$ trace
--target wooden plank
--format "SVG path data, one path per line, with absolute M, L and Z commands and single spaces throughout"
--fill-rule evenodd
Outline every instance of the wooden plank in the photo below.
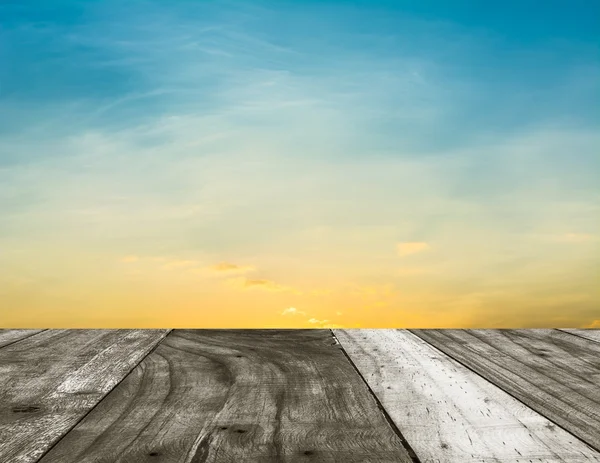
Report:
M 72 427 L 116 385 L 166 334 L 168 330 L 48 330 L 0 350 L 0 462 L 22 463 L 35 462 L 58 439 Z
M 42 459 L 41 463 L 144 462 L 155 461 L 185 463 L 214 462 L 410 462 L 410 457 L 365 384 L 327 330 L 176 330 Z
M 567 332 L 571 334 L 585 338 L 593 341 L 600 342 L 600 329 L 561 329 L 561 331 Z
M 465 367 L 406 330 L 334 330 L 334 334 L 368 383 L 421 461 L 456 463 L 475 461 L 525 462 L 530 461 L 559 462 L 579 462 L 600 461 L 600 454 L 587 445 L 480 376 Z
M 22 329 L 14 330 L 4 329 L 0 331 L 0 348 L 1 348 L 27 338 L 44 330 L 32 330 Z
M 410 330 L 420 337 L 475 371 L 540 413 L 597 449 L 600 445 L 600 362 L 600 344 L 557 330 Z

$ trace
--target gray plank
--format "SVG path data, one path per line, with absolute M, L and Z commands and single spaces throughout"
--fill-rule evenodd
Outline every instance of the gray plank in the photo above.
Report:
M 571 334 L 585 338 L 596 342 L 600 342 L 600 329 L 561 329 L 561 331 L 567 332 Z
M 0 454 L 0 462 L 22 463 L 35 462 L 58 439 L 72 427 L 114 387 L 166 334 L 168 330 L 49 330 L 0 349 Z
M 44 330 L 22 329 L 12 330 L 4 329 L 0 331 L 0 348 L 14 343 L 43 331 Z
M 411 461 L 399 438 L 387 421 L 367 387 L 327 330 L 175 330 L 119 385 L 42 459 L 42 463 L 174 462 L 181 463 L 217 462 L 407 462 Z
M 600 344 L 557 330 L 410 330 L 420 337 L 475 371 L 526 404 L 598 450 L 600 446 L 600 363 Z
M 471 461 L 534 462 L 600 462 L 600 453 L 480 376 L 433 347 L 407 330 L 381 330 L 334 330 L 335 335 L 421 461 L 459 463 Z

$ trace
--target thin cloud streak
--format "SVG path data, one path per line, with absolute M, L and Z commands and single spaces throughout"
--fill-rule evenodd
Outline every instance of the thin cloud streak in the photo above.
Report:
M 210 267 L 210 270 L 220 274 L 230 274 L 245 273 L 252 272 L 256 270 L 253 266 L 242 266 L 225 262 L 221 262 Z
M 284 309 L 281 314 L 285 316 L 288 315 L 298 315 L 305 316 L 307 312 L 301 311 L 293 307 L 289 307 L 291 308 Z
M 290 292 L 296 294 L 302 294 L 302 292 L 292 287 L 279 284 L 271 280 L 263 279 L 234 278 L 225 280 L 225 283 L 232 288 L 246 290 L 258 290 L 272 292 Z

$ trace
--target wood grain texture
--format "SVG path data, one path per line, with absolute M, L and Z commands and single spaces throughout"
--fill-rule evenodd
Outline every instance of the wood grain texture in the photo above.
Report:
M 561 329 L 561 331 L 567 332 L 571 334 L 585 338 L 596 342 L 600 342 L 600 329 Z
M 0 462 L 23 463 L 36 461 L 52 444 L 72 427 L 118 383 L 167 334 L 167 330 L 48 330 L 0 349 L 0 458 Z
M 334 330 L 334 334 L 377 396 L 420 460 L 450 463 L 485 462 L 600 462 L 600 454 L 587 445 L 497 387 L 406 330 L 381 330 Z
M 44 330 L 29 330 L 25 329 L 13 330 L 4 329 L 0 331 L 0 348 L 1 348 L 27 338 L 38 333 Z
M 600 362 L 600 344 L 557 330 L 410 330 L 415 334 L 475 371 L 515 397 L 597 449 L 600 445 Z
M 42 459 L 42 463 L 176 462 L 181 463 L 222 462 L 407 462 L 411 461 L 399 438 L 378 408 L 375 399 L 327 330 L 176 330 L 89 414 Z

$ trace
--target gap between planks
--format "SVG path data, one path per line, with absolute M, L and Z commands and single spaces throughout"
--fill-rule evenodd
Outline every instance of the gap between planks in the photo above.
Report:
M 4 343 L 0 340 L 0 348 L 3 348 L 8 347 L 12 345 L 21 341 L 25 340 L 42 333 L 48 329 L 32 330 L 22 330 L 18 329 L 20 330 L 7 330 L 5 331 L 19 332 L 28 331 L 30 332 L 20 337 L 16 337 L 16 338 L 10 341 Z
M 560 427 L 552 429 L 550 420 L 521 401 L 513 400 L 514 410 L 502 400 L 502 393 L 514 400 L 512 395 L 508 394 L 491 381 L 407 330 L 377 330 L 334 330 L 342 335 L 343 345 L 347 345 L 363 373 L 371 377 L 374 392 L 380 396 L 390 415 L 394 417 L 421 459 L 428 461 L 461 462 L 489 460 L 492 455 L 505 461 L 569 461 L 600 461 L 600 455 L 591 446 Z M 403 337 L 408 344 L 405 353 L 400 345 L 396 345 L 398 352 L 385 348 L 386 343 L 400 341 Z M 505 433 L 505 438 L 513 438 L 514 452 L 501 440 L 497 440 L 496 432 Z M 419 343 L 429 348 L 434 356 L 430 360 L 427 352 L 418 347 Z M 480 417 L 479 408 L 472 408 L 481 401 L 481 411 L 489 410 Z M 562 432 L 562 436 L 557 442 L 554 437 L 556 432 Z M 470 376 L 472 381 L 466 385 L 461 382 Z M 461 394 L 469 391 L 474 395 L 467 398 Z M 467 431 L 466 436 L 457 430 L 457 426 Z M 439 385 L 437 380 L 427 381 L 427 376 L 440 379 Z M 472 441 L 468 429 L 478 437 Z M 380 362 L 391 368 L 379 369 Z M 432 367 L 443 369 L 438 373 L 433 372 Z M 398 367 L 403 378 L 396 377 Z M 465 376 L 456 367 L 465 368 Z M 564 452 L 565 446 L 570 447 L 572 451 Z M 520 432 L 515 428 L 520 423 Z M 430 438 L 423 438 L 428 433 Z M 516 411 L 517 416 L 510 415 Z
M 564 430 L 564 431 L 572 436 L 579 441 L 584 442 L 596 451 L 600 452 L 600 448 L 596 446 L 584 441 L 568 429 L 555 421 L 550 417 L 534 409 L 520 398 L 509 390 L 503 387 L 503 385 L 499 382 L 492 381 L 479 372 L 450 353 L 443 351 L 433 344 L 418 335 L 418 330 L 409 329 L 408 331 L 418 337 L 426 343 L 430 345 L 433 349 L 441 354 L 450 358 L 475 374 L 499 388 L 508 395 L 528 408 L 538 413 L 557 427 Z M 565 331 L 567 333 L 593 342 L 593 340 L 588 338 L 583 337 L 576 334 Z
M 398 437 L 402 445 L 413 463 L 421 463 L 421 461 L 390 416 L 381 402 L 359 370 L 335 335 L 334 331 L 330 329 L 328 331 L 338 347 L 357 375 L 365 386 L 388 425 Z M 111 392 L 117 388 L 145 359 L 158 349 L 161 344 L 167 339 L 167 336 L 174 330 L 170 330 L 159 343 L 134 365 L 128 373 L 124 375 L 120 381 L 113 386 L 95 406 L 91 408 L 74 423 L 72 427 L 68 430 L 41 454 L 37 461 L 42 461 L 45 456 L 51 452 L 53 448 L 59 445 L 63 439 L 105 401 Z
M 531 406 L 526 403 L 507 389 L 506 389 L 498 382 L 491 381 L 482 374 L 467 364 L 462 361 L 457 357 L 449 353 L 443 351 L 433 344 L 432 344 L 426 339 L 421 338 L 418 334 L 418 330 L 413 330 L 409 329 L 408 331 L 418 337 L 431 346 L 434 350 L 438 351 L 441 355 L 445 355 L 480 377 L 496 386 L 511 397 L 531 409 Z M 581 439 L 566 428 L 556 422 L 550 417 L 538 412 L 541 415 L 556 426 L 562 429 L 580 441 Z M 600 452 L 600 449 L 590 445 L 595 450 Z M 569 333 L 575 336 L 579 336 L 577 334 Z
M 425 330 L 410 329 L 406 330 L 428 344 L 437 351 L 450 358 L 475 374 L 494 385 L 511 397 L 525 406 L 544 417 L 547 420 L 579 441 L 584 443 L 600 454 L 600 446 L 595 442 L 578 435 L 568 427 L 559 423 L 548 413 L 541 410 L 536 406 L 529 404 L 524 398 L 520 397 L 505 386 L 505 382 L 494 380 L 483 373 L 474 368 L 464 361 L 450 352 L 442 349 L 425 337 L 420 335 L 419 332 L 436 331 L 446 331 L 444 330 Z M 596 339 L 590 338 L 586 336 L 582 336 L 576 333 L 559 329 L 552 329 L 548 331 L 556 331 L 572 335 L 577 338 L 582 339 L 588 342 L 597 343 Z M 461 331 L 468 332 L 477 330 L 470 330 L 466 329 Z M 491 331 L 503 331 L 501 330 L 488 330 Z M 591 330 L 599 332 L 600 330 Z
M 65 438 L 65 437 L 96 408 L 105 400 L 107 396 L 133 372 L 140 364 L 143 360 L 156 350 L 161 343 L 166 339 L 173 330 L 174 329 L 168 329 L 160 341 L 156 343 L 152 349 L 151 349 L 134 364 L 132 366 L 122 377 L 119 381 L 114 384 L 112 388 L 105 393 L 101 400 L 100 400 L 84 414 L 67 430 L 37 458 L 38 462 Z
M 395 463 L 412 461 L 400 439 L 385 419 L 368 389 L 327 330 L 220 330 L 176 330 L 96 408 L 43 459 L 44 463 L 65 462 L 141 462 L 160 455 L 162 461 L 210 462 L 223 461 L 280 461 L 356 462 L 377 461 Z M 137 407 L 138 414 L 129 414 L 130 407 Z M 182 461 L 182 450 L 186 451 Z
M 585 339 L 589 341 L 600 343 L 600 329 L 556 329 L 559 331 L 581 338 Z
M 4 405 L 0 412 L 0 461 L 26 463 L 37 462 L 43 453 L 72 430 L 72 425 L 86 414 L 114 388 L 114 384 L 130 373 L 139 363 L 138 358 L 143 357 L 171 331 L 169 330 L 117 330 L 45 330 L 35 336 L 29 336 L 5 349 L 0 349 L 0 364 L 3 374 L 0 378 L 0 399 Z M 110 364 L 105 361 L 109 356 L 113 360 Z
M 366 386 L 369 392 L 372 397 L 387 421 L 402 442 L 414 462 L 418 462 L 419 460 L 413 449 L 404 437 L 371 387 L 335 335 L 334 330 L 329 330 L 333 338 L 344 355 Z M 41 458 L 45 455 L 55 446 L 74 428 L 88 415 L 105 400 L 109 394 L 135 370 L 141 362 L 159 347 L 173 330 L 168 330 L 161 340 L 143 357 L 125 374 L 122 377 L 103 397 L 98 403 L 91 408 L 69 429 L 56 440 L 40 457 Z M 427 340 L 423 340 L 435 350 L 452 359 L 485 380 L 490 381 L 485 376 L 479 373 L 450 354 L 443 352 Z M 531 407 L 495 382 L 491 382 L 522 404 L 531 409 Z M 28 339 L 42 332 L 41 331 L 14 341 L 9 344 L 10 345 L 23 340 Z M 593 340 L 568 331 L 558 330 L 593 342 Z M 557 427 L 566 431 L 572 435 L 569 431 L 546 416 L 541 414 L 548 420 L 556 424 Z
M 410 457 L 413 463 L 422 463 L 416 453 L 386 410 L 379 398 L 375 393 L 371 386 L 346 351 L 343 345 L 339 341 L 332 329 L 329 329 L 331 335 L 350 364 L 354 369 L 356 373 L 361 379 L 367 388 L 381 412 L 390 426 L 399 438 Z

